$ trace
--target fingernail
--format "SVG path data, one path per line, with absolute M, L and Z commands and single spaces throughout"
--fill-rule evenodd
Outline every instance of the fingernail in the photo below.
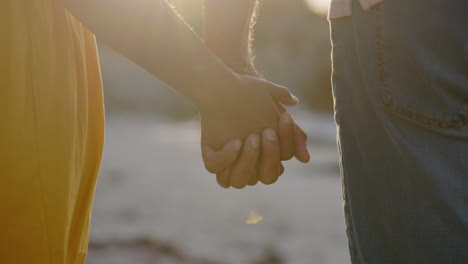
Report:
M 234 144 L 234 148 L 237 152 L 238 151 L 241 149 L 242 144 L 241 140 L 237 140 L 239 139 L 235 140 L 233 144 Z
M 252 148 L 257 149 L 259 146 L 259 137 L 256 135 L 251 135 L 249 138 L 249 143 Z
M 292 98 L 295 103 L 298 104 L 299 103 L 299 99 L 294 95 L 291 95 Z
M 269 128 L 264 130 L 264 136 L 270 141 L 275 142 L 277 141 L 277 137 L 276 133 L 273 129 Z
M 287 125 L 288 125 L 292 124 L 293 120 L 291 114 L 287 112 L 286 112 L 281 115 L 281 122 Z

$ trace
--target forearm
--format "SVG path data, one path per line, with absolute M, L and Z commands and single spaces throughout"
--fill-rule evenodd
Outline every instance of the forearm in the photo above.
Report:
M 251 49 L 253 17 L 256 8 L 258 4 L 258 0 L 204 0 L 205 4 L 205 23 L 204 38 L 205 42 L 210 49 L 227 64 L 237 70 L 242 70 L 242 67 L 253 68 L 252 63 L 252 53 Z
M 182 93 L 198 106 L 210 104 L 218 95 L 226 94 L 226 85 L 231 79 L 235 80 L 235 76 L 202 42 L 164 0 L 62 0 L 68 9 L 103 42 L 141 66 Z

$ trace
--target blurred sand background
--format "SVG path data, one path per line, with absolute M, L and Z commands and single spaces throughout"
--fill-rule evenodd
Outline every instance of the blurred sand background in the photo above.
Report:
M 199 131 L 196 109 L 164 84 L 104 46 L 100 46 L 107 112 L 106 141 L 103 166 L 97 188 L 93 214 L 88 264 L 215 263 L 270 264 L 276 263 L 309 264 L 350 264 L 348 253 L 341 202 L 341 190 L 330 89 L 330 50 L 327 20 L 311 12 L 303 0 L 264 0 L 256 33 L 256 64 L 266 78 L 288 86 L 302 99 L 301 108 L 293 110 L 293 114 L 309 135 L 312 161 L 305 165 L 293 160 L 285 164 L 286 172 L 275 185 L 250 187 L 244 190 L 225 190 L 217 186 L 215 178 L 204 170 L 199 147 Z M 201 0 L 176 0 L 176 7 L 197 32 L 201 32 Z M 254 210 L 264 218 L 254 226 L 245 223 L 250 210 Z

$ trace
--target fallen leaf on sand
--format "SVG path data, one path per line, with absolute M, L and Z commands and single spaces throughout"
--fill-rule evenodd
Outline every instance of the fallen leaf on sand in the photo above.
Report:
M 256 211 L 251 210 L 249 213 L 248 218 L 245 223 L 248 224 L 256 224 L 264 218 L 255 212 Z

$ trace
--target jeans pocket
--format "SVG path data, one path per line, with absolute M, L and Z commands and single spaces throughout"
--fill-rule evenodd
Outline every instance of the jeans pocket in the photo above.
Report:
M 398 116 L 429 128 L 441 130 L 454 130 L 464 128 L 468 123 L 468 72 L 464 55 L 464 47 L 468 39 L 468 35 L 464 25 L 468 25 L 468 17 L 456 11 L 457 7 L 454 3 L 444 5 L 443 1 L 433 0 L 419 0 L 409 1 L 397 0 L 395 1 L 385 1 L 375 8 L 377 61 L 379 73 L 381 98 L 386 110 Z M 460 1 L 460 8 L 468 6 Z

